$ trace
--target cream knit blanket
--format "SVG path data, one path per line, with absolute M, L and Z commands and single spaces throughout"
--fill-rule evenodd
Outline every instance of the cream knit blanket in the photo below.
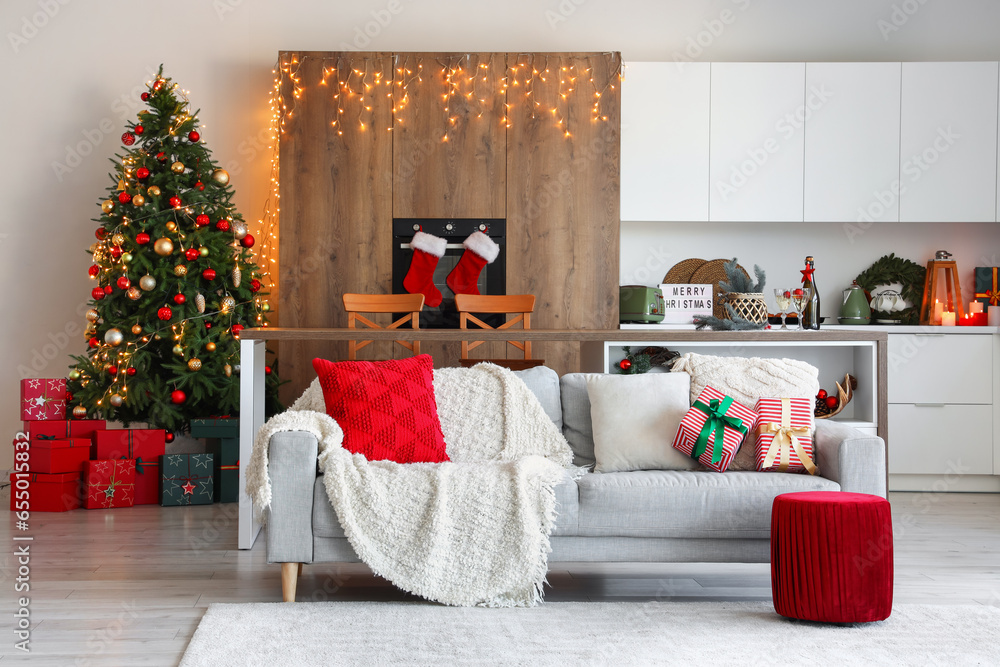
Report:
M 547 565 L 549 538 L 555 519 L 555 485 L 576 474 L 569 445 L 526 385 L 509 370 L 488 363 L 469 369 L 442 369 L 434 371 L 434 385 L 440 422 L 451 462 L 439 464 L 399 464 L 387 461 L 371 461 L 342 449 L 342 429 L 327 415 L 318 381 L 313 383 L 291 409 L 270 419 L 259 431 L 247 472 L 247 491 L 258 508 L 268 508 L 272 496 L 267 471 L 267 450 L 271 435 L 284 429 L 313 432 L 319 440 L 319 461 L 327 493 L 353 550 L 371 569 L 403 590 L 449 605 L 530 606 L 540 601 Z

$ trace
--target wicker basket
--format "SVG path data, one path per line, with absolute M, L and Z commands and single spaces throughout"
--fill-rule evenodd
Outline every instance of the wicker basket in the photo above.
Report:
M 750 322 L 758 324 L 766 323 L 768 315 L 766 302 L 762 293 L 734 293 L 725 294 L 725 302 L 733 306 L 733 308 L 738 316 Z

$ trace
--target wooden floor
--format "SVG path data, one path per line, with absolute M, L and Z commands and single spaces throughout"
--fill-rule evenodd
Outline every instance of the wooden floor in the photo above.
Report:
M 18 531 L 12 513 L 0 530 L 5 545 L 30 544 L 31 665 L 177 665 L 206 607 L 214 602 L 281 601 L 279 567 L 266 564 L 262 538 L 251 551 L 236 551 L 236 505 L 162 508 L 150 506 L 104 511 L 79 510 L 62 514 L 33 514 L 27 531 Z M 891 494 L 895 537 L 895 601 L 901 603 L 974 604 L 1000 605 L 1000 494 Z M 769 565 L 761 564 L 560 564 L 550 572 L 546 600 L 770 600 Z M 299 600 L 389 600 L 410 599 L 360 566 L 307 565 L 299 584 Z M 18 566 L 9 545 L 1 557 L 0 665 L 20 663 L 25 657 L 13 649 L 12 615 Z M 33 536 L 32 542 L 14 542 L 14 536 Z

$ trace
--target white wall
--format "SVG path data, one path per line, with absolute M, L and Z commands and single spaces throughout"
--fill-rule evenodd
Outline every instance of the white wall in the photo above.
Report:
M 117 151 L 124 121 L 138 110 L 137 88 L 159 63 L 186 90 L 206 127 L 203 135 L 217 158 L 232 171 L 237 205 L 249 221 L 255 221 L 266 195 L 268 160 L 263 142 L 272 67 L 279 49 L 343 50 L 368 28 L 373 35 L 363 48 L 385 50 L 498 51 L 621 50 L 626 60 L 674 60 L 700 39 L 697 60 L 998 60 L 1000 51 L 994 28 L 1000 24 L 1000 4 L 989 0 L 845 0 L 841 2 L 788 0 L 692 0 L 688 1 L 510 0 L 503 3 L 463 0 L 355 0 L 351 2 L 235 0 L 171 0 L 167 3 L 105 0 L 4 0 L 0 9 L 4 40 L 0 53 L 5 104 L 0 109 L 0 191 L 5 210 L 0 222 L 0 284 L 2 288 L 0 430 L 13 434 L 19 426 L 17 405 L 19 365 L 42 377 L 62 376 L 67 371 L 69 353 L 83 353 L 81 313 L 91 286 L 85 275 L 97 204 L 107 185 L 108 160 Z M 627 264 L 637 261 L 628 252 L 648 233 L 654 243 L 674 236 L 664 228 L 641 232 L 627 225 L 622 254 Z M 688 256 L 737 254 L 765 265 L 763 252 L 709 252 L 706 242 L 692 239 Z M 851 249 L 844 246 L 840 257 L 813 246 L 824 277 L 829 266 L 851 260 Z M 52 164 L 65 162 L 71 149 L 88 152 L 70 172 L 57 175 Z M 883 244 L 872 256 L 897 248 L 887 236 L 872 233 Z M 0 470 L 11 465 L 11 450 L 0 448 Z M 726 9 L 734 19 L 720 30 L 719 18 Z M 832 276 L 821 278 L 829 290 L 835 287 Z M 913 12 L 893 14 L 894 3 Z M 791 258 L 799 263 L 808 243 Z

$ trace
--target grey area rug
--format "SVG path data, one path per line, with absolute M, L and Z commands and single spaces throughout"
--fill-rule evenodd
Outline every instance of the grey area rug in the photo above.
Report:
M 830 625 L 788 620 L 776 615 L 770 603 L 726 602 L 579 602 L 547 603 L 531 609 L 456 608 L 418 602 L 282 603 L 212 604 L 197 629 L 181 662 L 181 667 L 353 665 L 531 664 L 536 665 L 677 664 L 750 665 L 995 665 L 1000 661 L 1000 608 L 986 606 L 898 605 L 886 622 L 851 625 Z

